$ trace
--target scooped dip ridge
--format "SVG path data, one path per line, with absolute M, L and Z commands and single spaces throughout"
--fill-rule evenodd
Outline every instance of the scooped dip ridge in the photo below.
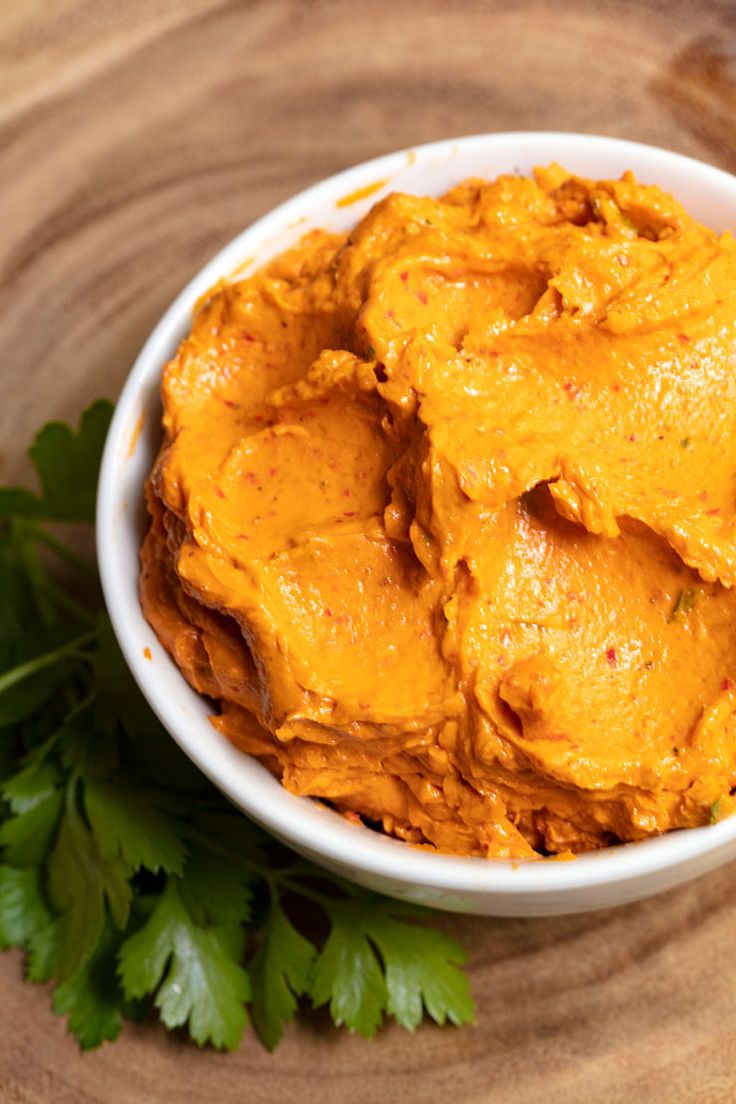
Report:
M 455 853 L 517 858 L 582 851 L 702 823 L 731 811 L 735 764 L 736 546 L 736 251 L 733 240 L 696 223 L 671 197 L 632 178 L 588 182 L 553 165 L 528 178 L 466 181 L 440 200 L 395 194 L 378 203 L 348 236 L 315 231 L 253 276 L 212 290 L 162 380 L 164 440 L 147 489 L 152 522 L 142 552 L 141 597 L 147 617 L 191 684 L 217 702 L 213 722 L 239 749 L 259 757 L 292 792 L 318 797 L 407 841 Z

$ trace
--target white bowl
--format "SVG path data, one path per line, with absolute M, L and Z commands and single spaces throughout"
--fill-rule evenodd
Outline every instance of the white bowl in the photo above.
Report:
M 114 629 L 131 670 L 152 708 L 187 755 L 238 807 L 287 844 L 332 871 L 390 895 L 441 908 L 494 915 L 525 916 L 574 912 L 621 904 L 665 890 L 736 857 L 736 816 L 710 827 L 673 832 L 655 839 L 616 847 L 568 861 L 510 862 L 454 857 L 422 851 L 346 821 L 316 801 L 288 794 L 260 763 L 236 750 L 209 724 L 210 705 L 190 688 L 143 618 L 138 600 L 139 548 L 144 530 L 143 485 L 158 447 L 160 410 L 158 393 L 161 370 L 190 328 L 194 303 L 218 279 L 254 268 L 291 244 L 313 226 L 345 231 L 364 215 L 376 200 L 391 190 L 438 195 L 468 176 L 492 178 L 503 172 L 527 173 L 535 166 L 555 160 L 580 175 L 610 179 L 631 168 L 643 183 L 656 183 L 673 193 L 693 215 L 716 229 L 728 229 L 736 220 L 736 178 L 712 167 L 671 152 L 611 138 L 544 132 L 491 134 L 449 140 L 393 154 L 356 166 L 304 191 L 242 232 L 199 272 L 168 309 L 143 348 L 121 394 L 107 440 L 100 479 L 97 515 L 98 553 L 104 591 Z M 354 201 L 354 193 L 378 183 L 370 195 Z

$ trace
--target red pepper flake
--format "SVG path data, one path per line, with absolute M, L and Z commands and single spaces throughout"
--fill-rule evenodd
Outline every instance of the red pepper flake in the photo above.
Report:
M 215 486 L 214 488 L 215 492 L 218 496 L 219 497 L 223 499 L 226 497 L 224 492 L 223 491 L 219 486 Z
M 705 510 L 706 516 L 713 516 L 720 515 L 721 511 L 720 508 L 713 508 L 706 511 Z
M 346 488 L 343 492 L 343 497 L 351 497 L 351 490 Z
M 405 270 L 400 273 L 400 278 L 403 283 L 405 283 L 408 281 L 408 277 L 409 275 L 408 271 Z
M 385 312 L 385 317 L 390 320 L 393 321 L 395 320 L 395 313 L 393 309 L 393 307 Z
M 698 496 L 701 501 L 706 501 L 708 498 L 708 492 L 705 490 L 701 490 Z
M 734 685 L 733 681 L 729 678 L 723 678 L 721 685 L 721 691 L 726 692 L 732 690 Z
M 269 476 L 274 477 L 277 473 L 278 469 L 275 467 L 271 467 L 269 470 Z
M 343 513 L 343 517 L 347 518 L 351 518 L 355 516 L 356 516 L 357 511 L 347 511 Z
M 636 434 L 632 434 L 634 433 L 628 435 L 626 439 L 630 442 L 636 442 L 637 438 Z
M 428 300 L 427 297 L 427 293 L 423 290 L 419 290 L 421 291 L 416 292 L 416 297 L 419 302 L 423 305 L 427 305 Z
M 251 332 L 243 331 L 242 335 L 244 340 L 247 342 L 256 342 L 256 338 Z
M 687 334 L 683 333 L 678 333 L 677 338 L 680 343 L 685 344 L 689 343 L 690 338 Z
M 332 610 L 329 608 L 325 608 L 324 614 L 328 617 L 332 617 L 333 615 Z
M 615 647 L 609 647 L 606 651 L 606 659 L 609 665 L 615 668 L 617 665 L 617 655 Z
M 580 389 L 578 385 L 573 381 L 566 381 L 563 385 L 563 390 L 567 393 L 573 398 L 577 397 L 580 393 Z
M 257 481 L 257 477 L 255 472 L 251 471 L 245 471 L 241 474 L 244 481 L 251 484 L 255 484 Z
M 223 402 L 228 408 L 235 409 L 239 409 L 240 404 L 234 401 L 227 399 L 223 398 Z

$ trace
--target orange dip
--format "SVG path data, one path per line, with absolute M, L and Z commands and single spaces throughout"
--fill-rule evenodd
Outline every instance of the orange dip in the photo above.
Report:
M 162 379 L 164 441 L 148 487 L 152 525 L 144 545 L 141 591 L 145 614 L 191 684 L 218 704 L 212 723 L 238 747 L 262 760 L 291 792 L 320 798 L 403 839 L 449 852 L 516 858 L 587 850 L 710 821 L 730 812 L 736 775 L 736 246 L 690 218 L 670 196 L 627 175 L 617 181 L 588 182 L 551 165 L 534 177 L 465 182 L 440 200 L 395 194 L 378 203 L 348 237 L 315 231 L 255 275 L 212 292 Z

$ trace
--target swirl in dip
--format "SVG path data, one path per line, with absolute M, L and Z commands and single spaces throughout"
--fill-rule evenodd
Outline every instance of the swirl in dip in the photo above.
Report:
M 393 193 L 375 206 L 348 237 L 315 231 L 253 276 L 212 290 L 163 378 L 164 440 L 147 489 L 152 523 L 143 548 L 141 591 L 145 614 L 191 684 L 218 704 L 212 723 L 238 747 L 262 760 L 293 793 L 316 796 L 407 841 L 454 853 L 516 858 L 587 850 L 706 822 L 730 812 L 736 775 L 736 426 L 736 246 L 692 219 L 671 197 L 626 175 L 616 182 L 580 180 L 554 165 L 528 178 L 466 181 L 440 200 Z

